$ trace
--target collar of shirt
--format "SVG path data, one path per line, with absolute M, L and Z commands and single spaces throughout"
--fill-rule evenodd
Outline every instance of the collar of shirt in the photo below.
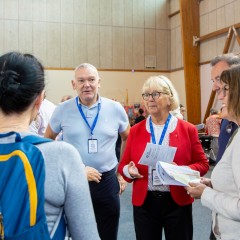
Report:
M 99 105 L 98 104 L 98 103 L 102 103 L 102 100 L 100 95 L 98 93 L 98 98 L 97 102 L 93 104 L 93 105 L 89 107 L 81 103 L 79 97 L 78 98 L 78 104 L 82 106 L 83 108 L 92 109 L 90 108 L 94 108 Z

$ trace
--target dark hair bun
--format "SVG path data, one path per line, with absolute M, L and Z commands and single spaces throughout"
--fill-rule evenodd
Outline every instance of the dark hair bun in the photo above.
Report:
M 10 70 L 6 70 L 6 71 L 0 73 L 0 90 L 2 93 L 3 94 L 13 93 L 17 91 L 20 85 L 20 74 L 19 74 L 15 71 Z

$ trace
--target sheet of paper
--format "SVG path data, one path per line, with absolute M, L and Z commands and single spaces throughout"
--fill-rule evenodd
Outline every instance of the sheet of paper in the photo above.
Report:
M 187 167 L 174 165 L 175 164 L 171 164 L 164 162 L 158 161 L 156 165 L 156 169 L 158 176 L 160 180 L 163 185 L 172 185 L 185 186 L 189 186 L 189 182 L 193 181 L 200 180 L 200 175 L 199 171 L 196 171 L 191 169 Z
M 150 166 L 154 168 L 155 168 L 157 161 L 167 162 L 169 163 L 173 161 L 176 151 L 176 147 L 165 146 L 149 143 L 147 143 L 147 145 L 141 158 L 139 161 L 139 164 Z

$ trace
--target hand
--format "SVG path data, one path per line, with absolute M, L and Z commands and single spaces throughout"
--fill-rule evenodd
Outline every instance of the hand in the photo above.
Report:
M 140 174 L 137 167 L 136 167 L 134 162 L 131 161 L 128 165 L 128 169 L 129 173 L 132 178 L 141 178 L 144 176 Z
M 122 194 L 126 188 L 127 187 L 127 183 L 119 173 L 117 173 L 117 177 L 119 182 L 120 189 L 119 194 Z
M 196 199 L 200 199 L 202 194 L 204 190 L 207 186 L 205 184 L 199 183 L 190 183 L 192 182 L 189 183 L 190 187 L 185 187 L 186 190 L 188 194 L 192 197 Z
M 88 181 L 94 181 L 98 183 L 100 182 L 102 174 L 96 170 L 96 169 L 92 167 L 86 166 L 85 169 Z
M 212 188 L 212 186 L 211 179 L 202 177 L 200 183 L 204 184 L 209 187 Z

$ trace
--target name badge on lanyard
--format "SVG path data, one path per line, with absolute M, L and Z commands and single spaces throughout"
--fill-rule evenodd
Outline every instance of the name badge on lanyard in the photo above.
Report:
M 91 134 L 91 138 L 90 139 L 88 139 L 88 153 L 90 154 L 97 153 L 98 151 L 98 141 L 97 139 L 93 139 L 92 136 L 93 138 L 93 131 L 96 125 L 98 118 L 101 106 L 99 102 L 98 105 L 98 111 L 96 116 L 93 122 L 92 126 L 90 126 L 85 115 L 84 114 L 82 108 L 80 104 L 78 104 L 78 97 L 76 97 L 76 103 L 79 110 L 80 114 L 90 130 Z
M 163 141 L 169 125 L 170 119 L 171 121 L 171 116 L 173 115 L 169 114 L 164 126 L 161 136 L 159 140 L 159 145 L 162 145 Z M 157 169 L 153 169 L 152 172 L 152 182 L 153 186 L 158 186 L 162 185 L 162 184 L 159 178 L 158 177 L 156 170 Z M 157 144 L 156 142 L 155 133 L 154 135 L 154 130 L 151 117 L 150 117 L 149 121 L 151 137 L 152 138 L 152 142 L 153 144 Z
M 97 153 L 98 151 L 98 140 L 96 139 L 88 139 L 88 153 L 92 154 L 93 153 Z

